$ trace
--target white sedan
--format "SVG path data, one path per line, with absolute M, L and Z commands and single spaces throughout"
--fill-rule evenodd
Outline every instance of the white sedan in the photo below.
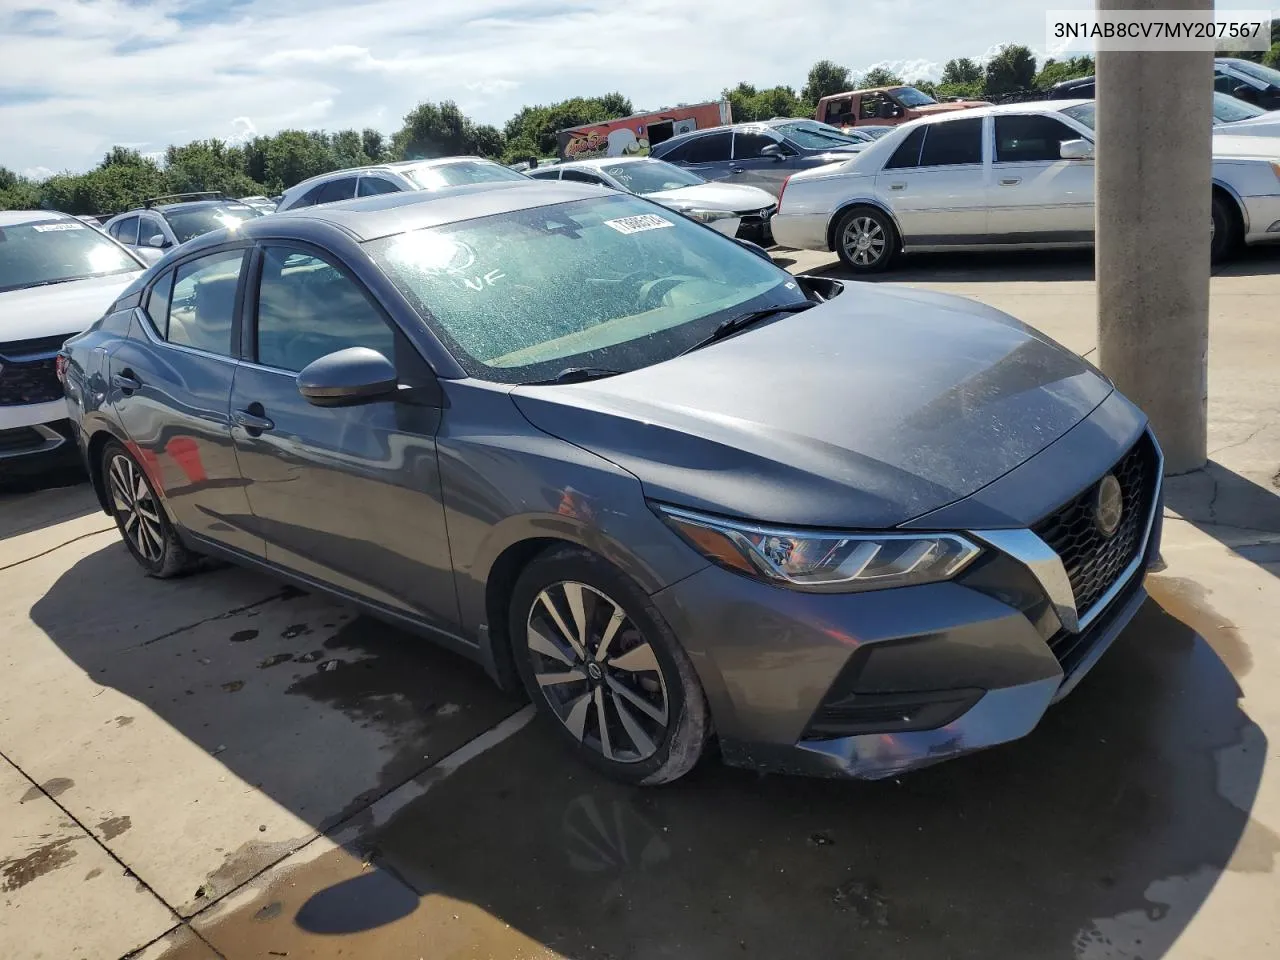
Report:
M 902 124 L 852 160 L 798 173 L 785 183 L 773 223 L 775 241 L 786 248 L 835 251 L 846 265 L 858 273 L 885 270 L 899 252 L 1043 248 L 1089 246 L 1094 240 L 1094 101 L 1050 101 L 983 107 Z M 1280 242 L 1280 139 L 1228 135 L 1225 131 L 1214 135 L 1212 255 L 1218 260 L 1243 243 Z
M 599 184 L 616 190 L 638 194 L 707 224 L 721 233 L 767 246 L 772 244 L 770 222 L 776 207 L 775 197 L 764 189 L 748 185 L 709 181 L 691 171 L 658 159 L 643 157 L 613 157 L 567 162 L 531 171 L 526 175 L 536 179 L 560 179 Z

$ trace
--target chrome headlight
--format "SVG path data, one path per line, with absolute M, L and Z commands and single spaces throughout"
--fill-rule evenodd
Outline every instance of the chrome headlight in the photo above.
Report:
M 906 586 L 947 580 L 955 576 L 981 553 L 981 549 L 962 536 L 946 533 L 935 534 L 885 533 L 865 534 L 797 531 L 732 521 L 658 504 L 658 509 L 665 522 L 708 559 L 735 571 L 769 583 L 804 590 L 835 592 L 853 592 Z

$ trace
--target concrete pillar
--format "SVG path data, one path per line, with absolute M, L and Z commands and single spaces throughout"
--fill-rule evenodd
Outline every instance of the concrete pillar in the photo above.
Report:
M 1207 368 L 1211 203 L 1212 52 L 1097 52 L 1096 251 L 1099 367 L 1149 416 L 1166 457 L 1166 473 L 1184 473 L 1203 466 L 1207 458 Z M 1097 0 L 1097 10 L 1213 9 L 1213 0 Z

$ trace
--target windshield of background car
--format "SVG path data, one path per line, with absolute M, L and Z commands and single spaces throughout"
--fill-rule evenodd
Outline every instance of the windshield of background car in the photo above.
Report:
M 645 194 L 703 184 L 708 181 L 698 175 L 661 160 L 647 160 L 635 162 L 606 165 L 601 168 L 602 172 L 616 180 L 628 190 L 638 194 Z
M 1261 64 L 1245 61 L 1231 63 L 1232 69 L 1263 83 L 1280 87 L 1280 71 Z
M 262 211 L 245 204 L 212 206 L 183 210 L 164 211 L 164 215 L 178 242 L 183 243 L 193 238 L 215 230 L 233 226 L 243 221 L 264 215 Z
M 829 132 L 804 124 L 782 124 L 774 127 L 776 131 L 783 134 L 795 143 L 807 149 L 825 149 L 833 147 L 842 147 L 867 142 L 860 137 L 848 136 L 835 131 Z
M 1225 94 L 1214 92 L 1213 116 L 1218 123 L 1230 123 L 1259 116 L 1267 112 L 1261 108 Z
M 899 102 L 909 108 L 913 108 L 935 104 L 937 101 L 915 88 L 911 87 L 903 87 L 895 90 L 894 95 Z
M 0 227 L 0 292 L 108 275 L 139 271 L 144 268 L 123 249 L 92 228 L 82 223 L 64 220 L 38 222 Z
M 789 275 L 732 240 L 675 213 L 634 196 L 621 194 L 557 204 L 408 232 L 366 243 L 366 250 L 414 304 L 470 376 L 498 382 L 528 383 L 549 379 L 567 367 L 600 367 L 624 372 L 672 358 L 705 337 L 721 320 L 754 310 L 801 301 L 805 297 Z
M 407 176 L 425 190 L 433 190 L 451 186 L 500 181 L 527 181 L 527 177 L 520 173 L 498 164 L 479 161 L 458 161 L 450 163 L 404 169 L 397 171 Z
M 1094 102 L 1088 102 L 1069 107 L 1060 111 L 1064 116 L 1068 116 L 1092 130 L 1096 130 L 1096 107 Z

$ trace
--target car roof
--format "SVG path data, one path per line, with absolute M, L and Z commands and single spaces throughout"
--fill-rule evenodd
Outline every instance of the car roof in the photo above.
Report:
M 616 157 L 601 157 L 562 162 L 553 169 L 589 168 L 597 169 L 610 165 L 651 162 L 666 162 L 653 157 L 643 156 L 620 156 Z
M 770 121 L 749 121 L 703 128 L 676 135 L 655 146 L 664 148 L 668 145 L 688 141 L 709 134 L 719 132 L 758 131 L 771 129 Z
M 195 210 L 213 207 L 239 206 L 246 207 L 251 206 L 237 199 L 210 199 L 194 201 L 182 201 L 155 205 L 149 208 L 132 208 L 129 213 L 139 212 L 146 209 L 163 213 L 184 210 Z
M 1058 113 L 1072 106 L 1095 102 L 1092 98 L 1039 100 L 983 106 L 929 115 L 898 126 L 903 127 L 914 127 L 919 125 L 953 121 L 958 119 L 980 117 L 1013 113 Z
M 79 218 L 58 211 L 46 210 L 19 210 L 15 211 L 0 211 L 0 227 L 13 226 L 50 221 L 65 221 L 80 222 Z
M 487 158 L 474 155 L 456 155 L 448 157 L 385 162 L 329 171 L 303 180 L 287 189 L 284 193 L 294 193 L 301 187 L 347 176 L 381 172 L 398 172 L 403 170 L 420 169 L 441 166 L 462 161 L 477 161 L 502 166 Z
M 239 236 L 263 236 L 285 230 L 298 221 L 317 221 L 338 227 L 360 243 L 408 231 L 596 197 L 617 197 L 618 193 L 595 185 L 574 182 L 529 179 L 525 182 L 505 181 L 449 187 L 434 191 L 405 191 L 293 209 L 244 223 L 236 229 Z M 206 235 L 209 244 L 223 242 L 223 230 Z

